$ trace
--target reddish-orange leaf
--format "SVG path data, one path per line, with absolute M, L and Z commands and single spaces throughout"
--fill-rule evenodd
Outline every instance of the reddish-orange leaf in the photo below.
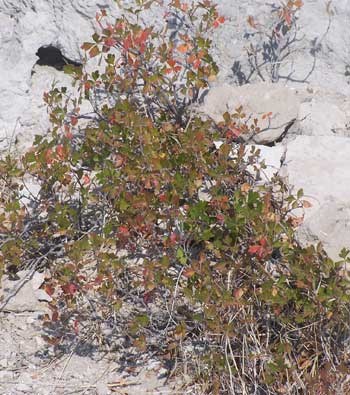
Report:
M 53 286 L 46 284 L 44 287 L 44 291 L 50 296 L 52 296 L 54 294 L 54 290 Z
M 73 138 L 73 135 L 71 131 L 69 130 L 68 129 L 65 133 L 65 137 L 70 140 L 74 139 Z
M 186 43 L 183 44 L 179 45 L 177 48 L 177 50 L 181 53 L 186 53 L 193 48 L 192 47 L 190 44 Z
M 127 51 L 131 48 L 132 44 L 132 38 L 130 34 L 129 34 L 123 42 L 123 46 L 126 51 Z
M 225 216 L 224 215 L 220 213 L 221 214 L 217 214 L 216 216 L 216 220 L 217 219 L 219 223 L 223 224 L 225 220 Z
M 77 286 L 73 283 L 68 283 L 68 284 L 61 286 L 61 288 L 65 294 L 72 295 L 77 292 Z
M 233 127 L 227 130 L 225 135 L 227 139 L 235 138 L 239 136 L 240 136 L 241 132 L 242 134 L 241 130 L 235 127 Z
M 170 240 L 171 244 L 176 244 L 176 243 L 178 240 L 178 235 L 174 232 L 173 231 L 170 235 Z
M 292 16 L 290 10 L 286 7 L 285 7 L 282 12 L 282 19 L 286 22 L 288 26 L 291 26 L 292 20 Z
M 81 47 L 81 49 L 83 49 L 84 51 L 88 51 L 96 44 L 92 43 L 85 42 Z
M 146 29 L 142 31 L 141 32 L 137 37 L 135 41 L 137 42 L 135 43 L 141 44 L 145 43 L 145 42 L 147 39 L 150 33 L 148 29 Z
M 253 28 L 256 29 L 257 27 L 257 25 L 253 17 L 254 16 L 249 15 L 247 19 L 248 24 Z
M 120 226 L 119 225 L 118 232 L 120 236 L 122 236 L 126 237 L 130 236 L 130 234 L 129 230 L 127 226 L 122 226 L 124 225 Z
M 225 21 L 225 17 L 223 16 L 219 16 L 221 17 L 216 18 L 213 24 L 214 29 L 215 28 L 219 27 L 219 25 L 224 23 Z
M 201 63 L 201 60 L 200 59 L 196 59 L 193 63 L 193 65 L 194 69 L 198 69 Z
M 79 331 L 79 324 L 78 320 L 74 320 L 74 322 L 73 326 L 75 334 L 78 335 Z
M 259 259 L 262 259 L 268 255 L 271 251 L 271 249 L 267 246 L 267 242 L 266 238 L 262 238 L 257 242 L 260 244 L 256 244 L 249 247 L 248 252 L 248 253 L 252 255 L 256 255 Z
M 82 181 L 83 185 L 87 186 L 88 185 L 92 182 L 91 181 L 89 175 L 85 174 L 84 176 L 83 174 Z
M 167 199 L 166 194 L 164 193 L 160 194 L 158 197 L 160 202 L 165 202 Z
M 97 46 L 93 46 L 90 50 L 89 53 L 89 55 L 91 58 L 96 56 L 100 54 L 100 51 L 98 47 Z
M 56 153 L 59 159 L 64 160 L 66 156 L 66 153 L 63 145 L 61 144 L 56 147 Z
M 49 148 L 46 152 L 45 155 L 45 159 L 47 164 L 51 164 L 53 162 L 52 153 L 53 153 L 52 149 Z
M 111 37 L 109 37 L 104 40 L 104 44 L 108 47 L 112 47 L 116 45 L 117 44 L 117 40 Z
M 187 278 L 193 277 L 192 276 L 196 273 L 194 269 L 190 268 L 186 268 L 185 270 L 184 268 L 183 275 Z

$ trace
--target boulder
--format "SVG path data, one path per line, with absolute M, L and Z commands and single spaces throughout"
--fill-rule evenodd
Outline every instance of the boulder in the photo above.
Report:
M 41 312 L 47 312 L 48 309 L 46 304 L 40 301 L 51 301 L 51 297 L 43 290 L 38 288 L 42 285 L 45 276 L 41 273 L 34 272 L 33 275 L 30 271 L 24 270 L 18 272 L 17 275 L 20 279 L 13 281 L 6 275 L 1 278 L 0 297 L 0 305 L 3 310 L 17 313 L 30 311 Z
M 253 135 L 241 136 L 247 140 L 257 144 L 270 144 L 280 139 L 284 134 L 293 124 L 298 117 L 300 102 L 301 99 L 296 91 L 280 84 L 266 83 L 258 83 L 256 84 L 249 84 L 237 87 L 226 84 L 218 85 L 210 89 L 204 99 L 204 103 L 198 108 L 199 112 L 210 117 L 218 122 L 223 121 L 222 114 L 226 112 L 234 113 L 237 108 L 243 106 L 243 111 L 249 119 L 258 118 L 258 125 L 261 129 L 260 133 Z M 263 117 L 264 114 L 273 113 L 268 117 Z
M 260 180 L 256 180 L 264 183 L 270 181 L 273 176 L 279 173 L 281 166 L 283 162 L 286 149 L 284 145 L 280 144 L 272 147 L 263 146 L 263 145 L 259 146 L 255 146 L 255 149 L 259 149 L 260 153 L 260 158 L 266 167 L 265 168 L 261 168 L 259 172 Z M 248 145 L 246 153 L 247 151 L 248 153 L 252 146 Z M 254 173 L 253 169 L 250 170 Z
M 297 127 L 292 130 L 297 134 L 313 136 L 329 136 L 350 137 L 350 101 L 348 96 L 339 93 L 316 88 L 311 88 L 299 93 L 303 97 L 299 110 Z
M 323 242 L 326 250 L 332 258 L 337 259 L 338 253 L 342 247 L 350 247 L 350 171 L 350 139 L 343 137 L 321 136 L 298 136 L 288 143 L 284 165 L 280 174 L 286 176 L 290 185 L 294 186 L 294 193 L 300 188 L 304 189 L 305 199 L 311 203 L 312 207 L 305 210 L 304 222 L 298 231 L 302 242 L 314 242 L 318 239 Z

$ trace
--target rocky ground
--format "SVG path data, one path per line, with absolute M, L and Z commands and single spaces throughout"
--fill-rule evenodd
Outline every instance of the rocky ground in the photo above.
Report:
M 8 303 L 2 305 L 2 311 L 0 315 L 0 394 L 8 395 L 34 394 L 38 395 L 61 394 L 97 395 L 120 394 L 126 395 L 139 394 L 151 394 L 158 395 L 196 393 L 193 387 L 189 392 L 180 389 L 180 385 L 172 380 L 168 381 L 169 371 L 162 366 L 161 362 L 149 354 L 135 357 L 126 349 L 112 350 L 105 347 L 97 348 L 89 336 L 72 342 L 68 347 L 59 349 L 45 341 L 46 330 L 42 319 L 44 315 L 50 313 L 46 301 L 51 298 L 42 290 L 38 289 L 43 278 L 43 274 L 37 272 L 20 288 L 22 279 L 28 278 L 28 272 L 19 272 L 20 280 L 12 281 L 5 276 L 2 280 L 1 289 L 1 300 Z M 15 290 L 19 291 L 13 296 Z

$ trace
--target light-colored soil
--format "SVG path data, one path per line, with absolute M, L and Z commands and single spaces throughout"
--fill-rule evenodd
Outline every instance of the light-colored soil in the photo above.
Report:
M 144 394 L 163 395 L 189 392 L 177 391 L 172 384 L 166 383 L 167 370 L 162 367 L 160 362 L 148 355 L 134 360 L 123 357 L 117 352 L 106 352 L 96 351 L 89 345 L 81 341 L 77 344 L 72 344 L 69 350 L 55 355 L 54 348 L 46 343 L 42 338 L 43 332 L 42 324 L 36 312 L 8 313 L 1 312 L 0 317 L 0 394 L 5 395 L 20 395 L 24 394 L 47 395 L 60 395 L 77 394 L 81 395 L 134 394 L 140 395 Z

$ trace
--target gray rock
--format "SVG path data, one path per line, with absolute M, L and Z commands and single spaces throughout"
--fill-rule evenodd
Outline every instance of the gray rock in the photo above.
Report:
M 288 143 L 283 174 L 288 177 L 288 181 L 296 190 L 303 188 L 306 200 L 311 203 L 312 207 L 305 210 L 304 223 L 299 231 L 304 241 L 314 242 L 318 239 L 324 242 L 327 251 L 331 257 L 337 259 L 339 250 L 343 247 L 350 247 L 350 213 L 349 209 L 350 195 L 350 139 L 342 137 L 318 136 L 299 136 L 294 140 Z
M 38 290 L 44 282 L 45 280 L 45 273 L 41 272 L 35 272 L 32 277 L 30 281 L 32 286 L 33 290 Z
M 259 149 L 260 153 L 259 156 L 261 161 L 265 164 L 266 168 L 262 168 L 259 172 L 259 180 L 256 181 L 261 181 L 264 183 L 270 181 L 273 176 L 279 173 L 283 160 L 286 151 L 286 147 L 282 144 L 271 147 L 260 145 L 254 148 Z M 247 153 L 252 146 L 248 145 L 247 148 Z M 254 169 L 251 169 L 252 174 Z
M 347 96 L 342 94 L 317 88 L 313 88 L 300 93 L 303 97 L 298 116 L 298 125 L 294 130 L 298 134 L 314 136 L 329 136 L 350 137 L 350 101 Z
M 21 278 L 16 281 L 11 281 L 7 276 L 3 276 L 1 280 L 0 295 L 0 304 L 5 311 L 20 312 L 31 311 L 46 312 L 48 308 L 45 304 L 39 301 L 36 292 L 38 291 L 35 287 L 37 287 L 38 281 L 34 280 L 34 288 L 33 286 L 33 279 L 30 275 L 30 271 L 21 271 L 16 274 Z M 28 281 L 24 281 L 27 277 Z
M 218 122 L 223 121 L 222 114 L 226 112 L 234 113 L 237 108 L 243 106 L 243 111 L 249 119 L 258 118 L 258 125 L 261 130 L 258 134 L 253 135 L 241 136 L 247 140 L 259 144 L 269 144 L 279 139 L 298 117 L 300 102 L 300 98 L 297 92 L 280 84 L 264 83 L 258 83 L 256 84 L 250 84 L 238 87 L 226 84 L 218 85 L 210 89 L 204 100 L 204 104 L 199 107 L 199 112 L 209 116 Z M 270 117 L 262 119 L 263 115 L 272 112 Z
M 35 290 L 35 295 L 38 301 L 43 302 L 51 302 L 53 300 L 52 297 L 43 290 L 41 289 L 37 289 L 39 290 Z

